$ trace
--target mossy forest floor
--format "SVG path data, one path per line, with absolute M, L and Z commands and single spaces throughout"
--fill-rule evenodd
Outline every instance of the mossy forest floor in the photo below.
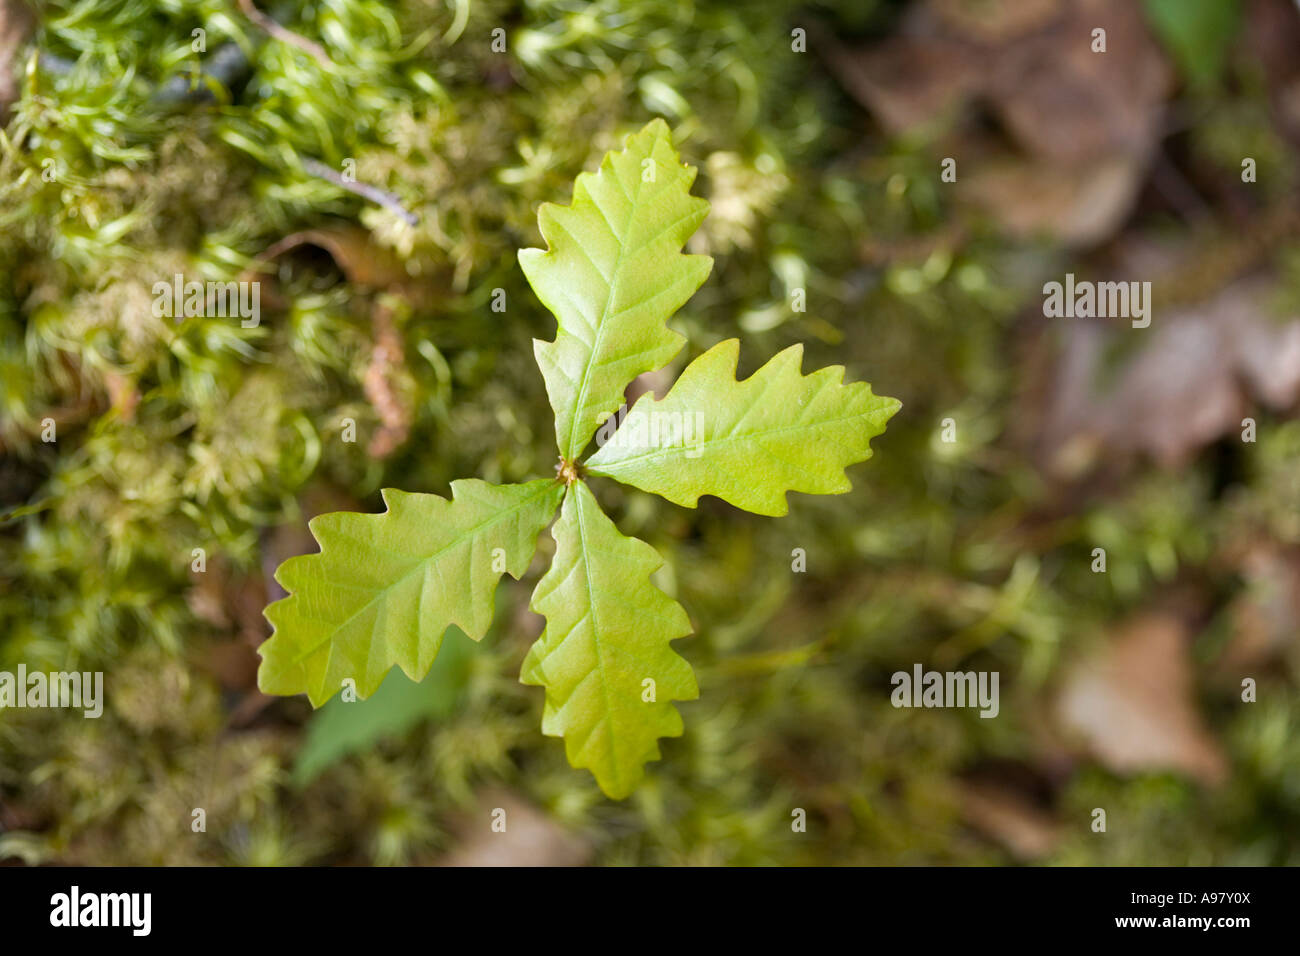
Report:
M 31 863 L 234 864 L 517 862 L 780 864 L 1300 864 L 1300 487 L 1300 15 L 1287 0 L 785 1 L 361 0 L 246 4 L 232 0 L 4 0 L 0 20 L 0 667 L 105 672 L 103 717 L 53 710 L 0 710 L 0 858 Z M 698 672 L 701 699 L 682 705 L 686 728 L 631 799 L 611 803 L 539 728 L 543 694 L 517 682 L 520 660 L 542 623 L 526 606 L 541 566 L 500 586 L 496 624 L 480 646 L 453 632 L 424 685 L 392 676 L 362 716 L 258 694 L 255 657 L 278 562 L 310 547 L 306 518 L 331 509 L 381 510 L 381 486 L 445 494 L 451 479 L 526 480 L 555 464 L 549 410 L 530 344 L 555 329 L 516 265 L 515 250 L 539 244 L 537 205 L 569 198 L 573 178 L 652 116 L 665 116 L 713 211 L 690 249 L 716 258 L 712 276 L 672 323 L 691 343 L 660 382 L 719 339 L 740 336 L 743 374 L 792 342 L 806 342 L 805 370 L 833 363 L 904 405 L 843 497 L 794 496 L 788 518 L 761 520 L 710 498 L 688 511 L 606 481 L 601 492 L 621 530 L 647 540 L 668 559 L 659 582 L 689 610 L 696 635 L 676 644 Z M 1066 277 L 1151 281 L 1152 324 L 1044 316 L 1042 285 Z M 261 275 L 261 321 L 154 316 L 152 286 L 177 274 L 216 281 Z M 1000 673 L 1000 713 L 893 707 L 891 674 L 926 669 Z M 492 841 L 490 812 L 509 812 L 512 839 Z

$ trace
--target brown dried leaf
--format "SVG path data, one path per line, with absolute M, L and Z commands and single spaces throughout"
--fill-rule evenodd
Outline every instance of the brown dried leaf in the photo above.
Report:
M 519 867 L 584 865 L 591 857 L 591 847 L 580 837 L 559 824 L 522 798 L 506 791 L 487 791 L 480 796 L 477 809 L 456 822 L 461 838 L 459 846 L 440 862 L 445 866 L 508 866 Z M 504 810 L 505 831 L 497 832 L 492 829 L 493 813 L 496 809 Z
M 933 15 L 957 34 L 978 42 L 991 43 L 1007 43 L 1044 28 L 1060 17 L 1065 5 L 1063 0 L 930 0 L 926 5 Z
M 983 88 L 979 62 L 965 45 L 941 39 L 899 37 L 868 51 L 855 51 L 844 47 L 827 34 L 821 41 L 828 64 L 848 92 L 873 114 L 887 131 L 901 135 L 944 119 Z
M 303 245 L 314 245 L 328 252 L 348 280 L 372 288 L 387 288 L 410 280 L 401 262 L 391 251 L 373 244 L 368 231 L 353 225 L 311 229 L 290 234 L 272 245 L 259 257 L 264 261 L 269 261 Z
M 1265 665 L 1294 645 L 1300 637 L 1300 550 L 1282 548 L 1268 543 L 1256 542 L 1242 558 L 1240 564 L 1247 589 L 1233 601 L 1229 609 L 1232 637 L 1215 667 L 1228 684 L 1236 684 L 1253 669 Z
M 1300 14 L 1292 0 L 1254 0 L 1248 8 L 1244 31 L 1245 45 L 1249 56 L 1261 69 L 1268 87 L 1270 103 L 1281 131 L 1294 142 L 1300 142 L 1300 62 L 1294 54 L 1300 46 Z
M 1147 28 L 1138 5 L 1128 0 L 1079 0 L 1064 6 L 1066 15 L 1030 37 L 1001 45 L 988 76 L 988 98 L 1007 129 L 1025 150 L 1041 159 L 1075 165 L 1112 158 L 1117 154 L 1145 160 L 1160 137 L 1164 102 L 1173 87 L 1173 72 Z M 1106 29 L 1106 53 L 1094 53 L 1090 44 L 1094 28 Z
M 1042 443 L 1047 469 L 1059 478 L 1078 474 L 1090 468 L 1102 454 L 1148 454 L 1167 467 L 1183 463 L 1204 445 L 1241 430 L 1251 399 L 1278 411 L 1300 400 L 1300 319 L 1281 323 L 1269 316 L 1273 281 L 1251 277 L 1232 284 L 1204 303 L 1161 313 L 1158 298 L 1151 328 L 1141 330 L 1105 324 L 1104 320 L 1062 319 L 1065 323 L 1042 432 Z M 1119 336 L 1148 336 L 1141 350 L 1126 360 L 1106 388 L 1098 385 L 1106 355 Z
M 10 105 L 17 99 L 19 88 L 17 73 L 17 63 L 21 49 L 35 26 L 35 17 L 26 3 L 21 0 L 0 0 L 0 124 L 7 119 Z
M 1131 0 L 1036 0 L 1019 4 L 994 0 L 927 0 L 908 9 L 898 35 L 865 49 L 851 51 L 825 32 L 815 40 L 844 87 L 893 134 L 954 129 L 941 145 L 944 154 L 958 159 L 958 193 L 1016 236 L 1052 235 L 1069 244 L 1090 245 L 1112 234 L 1131 208 L 1161 136 L 1164 104 L 1173 86 L 1173 72 Z M 979 123 L 981 104 L 1001 124 L 1001 136 Z M 1092 51 L 1092 29 L 1106 29 L 1107 52 Z
M 961 199 L 993 216 L 1003 231 L 1013 239 L 1031 239 L 1048 236 L 1074 246 L 1091 246 L 1113 235 L 1127 217 L 1142 185 L 1144 165 L 1127 156 L 1118 155 L 1073 169 L 1007 154 L 975 168 L 959 181 Z
M 1150 612 L 1131 621 L 1100 654 L 1072 668 L 1055 703 L 1056 718 L 1064 730 L 1078 736 L 1092 756 L 1118 774 L 1173 769 L 1212 786 L 1225 780 L 1227 763 L 1216 741 L 1207 732 L 1195 707 L 1192 669 L 1189 656 L 1190 628 L 1180 617 L 1168 612 Z
M 256 691 L 256 676 L 260 659 L 246 640 L 236 639 L 213 644 L 203 649 L 199 666 L 216 679 L 223 689 L 230 691 Z
M 1018 860 L 1029 861 L 1047 856 L 1055 849 L 1060 837 L 1059 829 L 1051 816 L 1018 790 L 1004 784 L 991 781 L 967 781 L 960 786 L 961 814 L 968 823 L 1003 846 Z

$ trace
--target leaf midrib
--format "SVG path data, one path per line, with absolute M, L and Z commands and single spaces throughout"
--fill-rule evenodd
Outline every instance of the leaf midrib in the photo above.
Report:
M 575 504 L 578 510 L 578 522 L 579 538 L 591 612 L 593 641 L 596 645 L 597 671 L 604 699 L 604 721 L 608 722 L 611 772 L 617 781 L 621 781 L 622 776 L 617 757 L 617 750 L 614 738 L 613 713 L 608 684 L 605 677 L 604 658 L 596 609 L 596 594 L 591 576 L 591 566 L 587 544 L 587 532 L 582 493 L 575 493 Z
M 623 457 L 605 462 L 588 461 L 588 467 L 594 473 L 603 473 L 625 466 L 671 456 L 687 448 L 708 448 L 783 434 L 792 431 L 812 431 L 862 418 L 868 417 L 869 411 L 837 418 L 821 420 L 814 425 L 798 424 L 728 436 L 701 442 L 697 442 L 690 446 L 684 445 L 656 449 L 640 454 Z M 625 421 L 619 428 L 627 426 Z
M 635 222 L 641 199 L 643 180 L 638 178 L 634 195 L 628 197 L 633 203 L 623 229 L 623 235 L 614 232 L 615 239 L 619 244 L 619 251 L 612 273 L 613 281 L 608 284 L 606 301 L 600 312 L 589 359 L 585 365 L 584 372 L 571 418 L 565 457 L 572 462 L 582 448 L 574 448 L 580 429 L 580 417 L 584 408 L 593 369 L 608 325 L 609 312 L 622 277 L 621 270 L 627 250 L 626 236 Z M 626 196 L 627 191 L 618 175 L 615 165 L 612 161 L 610 167 L 611 176 Z M 589 199 L 608 223 L 595 198 L 589 193 Z M 648 153 L 653 157 L 654 147 L 659 141 L 657 136 Z

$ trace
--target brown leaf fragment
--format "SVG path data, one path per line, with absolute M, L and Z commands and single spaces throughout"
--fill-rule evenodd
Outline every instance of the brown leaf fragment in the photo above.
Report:
M 1050 237 L 1072 246 L 1093 246 L 1114 234 L 1128 216 L 1142 184 L 1145 165 L 1121 154 L 1076 167 L 1027 161 L 1009 153 L 978 166 L 960 181 L 960 200 L 993 216 L 1007 236 L 1021 241 Z
M 1271 410 L 1284 410 L 1300 399 L 1300 318 L 1279 322 L 1271 313 L 1272 281 L 1262 276 L 1239 280 L 1202 303 L 1164 311 L 1156 298 L 1151 326 L 1143 330 L 1092 319 L 1059 319 L 1064 326 L 1041 436 L 1045 467 L 1057 478 L 1070 478 L 1094 466 L 1102 456 L 1147 454 L 1166 467 L 1180 466 L 1205 445 L 1240 431 L 1254 401 Z M 1118 367 L 1107 370 L 1107 357 L 1113 345 L 1139 335 L 1137 352 L 1118 360 Z
M 963 44 L 937 39 L 912 39 L 901 37 L 869 52 L 853 51 L 828 38 L 826 56 L 828 64 L 847 91 L 873 114 L 888 132 L 898 135 L 907 134 L 946 118 L 982 88 L 979 64 Z
M 454 829 L 461 835 L 458 847 L 440 861 L 445 866 L 496 867 L 576 866 L 585 864 L 591 857 L 591 847 L 580 837 L 522 798 L 507 791 L 493 790 L 480 795 L 477 808 L 456 820 Z
M 970 781 L 962 784 L 959 792 L 961 816 L 972 826 L 1001 845 L 1018 860 L 1030 861 L 1050 855 L 1059 841 L 1060 833 L 1054 819 L 1026 795 L 1007 785 L 991 781 Z
M 1189 627 L 1182 618 L 1170 612 L 1149 612 L 1129 622 L 1100 653 L 1072 668 L 1055 702 L 1055 717 L 1065 731 L 1076 736 L 1091 755 L 1110 770 L 1124 774 L 1172 770 L 1214 786 L 1227 778 L 1227 763 L 1217 742 L 1208 733 L 1195 706 Z
M 385 289 L 402 285 L 411 279 L 399 259 L 392 251 L 372 244 L 369 231 L 353 226 L 338 226 L 303 230 L 284 237 L 269 247 L 258 257 L 260 261 L 269 262 L 290 251 L 304 245 L 316 246 L 328 252 L 348 280 L 371 289 Z
M 815 42 L 843 86 L 892 135 L 928 135 L 941 154 L 958 160 L 957 195 L 1017 237 L 1049 236 L 1071 245 L 1090 246 L 1111 235 L 1131 210 L 1163 133 L 1165 103 L 1173 88 L 1173 71 L 1136 5 L 1128 0 L 1034 0 L 1018 3 L 989 0 L 927 0 L 908 7 L 897 35 L 864 48 L 851 49 L 824 30 Z M 1106 31 L 1106 51 L 1094 52 L 1092 32 L 1099 27 Z
M 7 121 L 10 105 L 18 98 L 19 86 L 17 71 L 21 50 L 35 26 L 35 17 L 24 0 L 0 0 L 0 123 Z
M 1251 671 L 1264 667 L 1291 648 L 1300 640 L 1300 549 L 1284 548 L 1265 542 L 1255 542 L 1240 560 L 1240 571 L 1246 587 L 1229 606 L 1231 637 L 1216 665 L 1217 672 L 1226 684 L 1237 686 L 1242 677 L 1258 676 Z
M 1172 92 L 1173 74 L 1159 46 L 1146 27 L 1139 5 L 1126 0 L 1079 0 L 1065 5 L 1066 15 L 1025 39 L 1002 44 L 988 74 L 987 95 L 1003 124 L 1025 151 L 1046 161 L 1075 166 L 1123 155 L 1145 159 L 1160 138 L 1165 99 Z M 1092 50 L 1092 30 L 1100 27 L 1106 30 L 1106 52 Z
M 373 311 L 375 342 L 364 376 L 364 392 L 380 418 L 380 428 L 372 437 L 367 450 L 371 458 L 382 459 L 393 453 L 408 437 L 414 414 L 412 392 L 401 337 L 394 324 L 391 311 L 382 304 L 377 304 Z

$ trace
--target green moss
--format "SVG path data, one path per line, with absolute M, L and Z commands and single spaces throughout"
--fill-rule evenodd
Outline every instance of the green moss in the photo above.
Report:
M 0 664 L 106 670 L 110 708 L 97 722 L 54 711 L 0 713 L 0 853 L 72 863 L 213 863 L 426 862 L 458 844 L 454 816 L 484 787 L 506 785 L 581 832 L 601 863 L 987 863 L 1010 857 L 963 818 L 962 777 L 975 767 L 1039 761 L 1034 701 L 1059 679 L 1069 656 L 1189 576 L 1226 601 L 1241 585 L 1214 557 L 1252 536 L 1295 546 L 1297 423 L 1271 419 L 1241 452 L 1241 481 L 1221 494 L 1206 456 L 1177 476 L 1142 471 L 1077 507 L 1062 507 L 1016 438 L 1024 413 L 1021 309 L 1037 307 L 1035 272 L 1058 261 L 1059 250 L 1009 242 L 987 227 L 965 242 L 934 242 L 952 211 L 921 145 L 885 143 L 813 53 L 790 54 L 790 29 L 815 15 L 855 33 L 880 33 L 894 21 L 878 4 L 571 2 L 438 4 L 365 0 L 264 4 L 286 27 L 322 46 L 331 66 L 258 30 L 228 1 L 57 0 L 41 4 L 32 57 L 0 147 L 0 514 L 27 509 L 0 525 Z M 799 500 L 781 523 L 750 521 L 713 501 L 690 513 L 610 488 L 617 521 L 669 557 L 665 581 L 692 610 L 697 636 L 681 646 L 701 675 L 702 701 L 685 705 L 687 730 L 631 800 L 611 805 L 536 734 L 539 699 L 511 678 L 540 623 L 525 610 L 532 579 L 501 585 L 503 607 L 454 709 L 335 764 L 304 789 L 289 780 L 310 714 L 303 700 L 263 704 L 237 666 L 262 636 L 271 569 L 312 511 L 346 506 L 377 510 L 381 485 L 443 493 L 453 476 L 515 481 L 551 464 L 549 413 L 529 342 L 553 329 L 515 265 L 514 250 L 537 243 L 535 208 L 651 115 L 666 114 L 715 207 L 698 249 L 718 258 L 714 276 L 674 322 L 698 348 L 743 331 L 755 357 L 806 339 L 808 368 L 839 362 L 906 407 L 850 497 Z M 1051 785 L 1046 808 L 1065 833 L 1050 863 L 1297 862 L 1299 825 L 1293 667 L 1256 708 L 1216 704 L 1234 776 L 1213 792 L 1165 774 L 1118 779 L 1085 762 Z M 262 280 L 277 293 L 257 329 L 219 318 L 155 319 L 151 285 L 175 275 L 235 280 L 275 243 L 303 229 L 359 227 L 361 250 L 332 257 L 308 243 L 279 255 Z M 889 674 L 938 659 L 1001 670 L 1007 702 L 997 722 L 954 711 L 902 712 L 889 705 Z M 1226 142 L 1259 142 L 1260 177 L 1295 160 L 1248 85 L 1188 145 L 1204 162 L 1233 168 Z M 387 307 L 402 353 L 389 378 L 410 431 L 389 457 L 366 453 L 384 414 L 367 386 L 379 307 Z M 312 159 L 391 193 L 418 224 L 308 171 Z M 363 269 L 389 250 L 402 260 L 403 281 L 367 282 Z M 1095 541 L 1108 547 L 1111 572 L 1103 586 L 1086 563 Z M 1092 807 L 1111 806 L 1109 840 L 1086 829 Z M 947 414 L 964 423 L 954 446 L 933 437 Z M 807 550 L 808 573 L 789 573 L 791 549 Z M 808 289 L 807 312 L 788 307 L 793 287 Z M 510 53 L 491 52 L 494 28 L 505 27 Z M 790 831 L 794 807 L 808 811 L 807 833 Z M 204 577 L 190 570 L 194 547 L 208 554 Z M 207 53 L 190 51 L 194 28 L 206 29 Z M 190 831 L 196 807 L 207 810 L 207 833 Z M 57 420 L 57 444 L 40 440 L 47 417 Z M 506 290 L 507 311 L 490 310 L 493 289 Z M 900 252 L 881 264 L 867 247 Z M 349 417 L 361 438 L 340 440 Z

